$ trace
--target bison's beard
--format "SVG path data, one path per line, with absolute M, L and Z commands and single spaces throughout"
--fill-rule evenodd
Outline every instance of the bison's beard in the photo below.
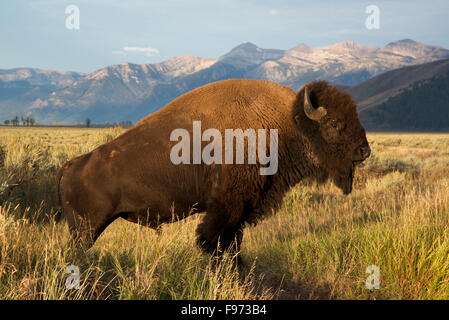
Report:
M 336 186 L 341 189 L 344 194 L 346 195 L 350 193 L 351 193 L 353 185 L 354 173 L 355 167 L 355 163 L 351 163 L 348 167 L 343 170 L 339 172 L 339 174 L 333 177 L 333 180 Z

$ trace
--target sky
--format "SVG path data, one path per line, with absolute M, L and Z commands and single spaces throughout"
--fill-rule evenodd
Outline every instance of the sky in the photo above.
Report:
M 67 71 L 91 72 L 109 65 L 127 62 L 142 64 L 160 62 L 175 56 L 190 54 L 210 58 L 217 58 L 241 43 L 251 42 L 262 48 L 289 49 L 301 43 L 305 43 L 316 48 L 324 47 L 345 40 L 353 41 L 360 44 L 381 47 L 392 41 L 408 38 L 428 44 L 449 48 L 449 0 L 386 0 L 380 1 L 342 0 L 304 1 L 282 0 L 34 0 L 1 0 L 0 5 L 0 69 L 27 67 L 46 69 L 59 69 Z M 365 11 L 372 4 L 379 9 L 379 28 L 366 28 L 366 19 L 373 14 Z M 71 5 L 79 10 L 79 28 L 74 28 L 76 21 Z

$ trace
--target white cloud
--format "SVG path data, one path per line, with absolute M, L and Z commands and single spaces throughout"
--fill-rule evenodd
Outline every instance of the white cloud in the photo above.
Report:
M 271 15 L 276 15 L 278 13 L 277 10 L 273 9 L 271 9 L 267 12 Z
M 142 53 L 146 56 L 150 56 L 159 54 L 159 50 L 154 48 L 146 47 L 139 47 L 125 46 L 124 48 L 123 46 L 123 51 L 127 52 L 131 52 Z

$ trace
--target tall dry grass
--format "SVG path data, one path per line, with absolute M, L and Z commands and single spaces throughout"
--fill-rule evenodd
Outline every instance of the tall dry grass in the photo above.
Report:
M 55 223 L 54 173 L 66 160 L 88 151 L 120 134 L 121 128 L 111 129 L 0 128 L 0 299 L 270 299 L 279 298 L 298 299 L 448 299 L 449 293 L 449 134 L 368 134 L 373 154 L 358 171 L 353 193 L 346 197 L 330 183 L 318 185 L 312 181 L 304 181 L 289 192 L 276 212 L 256 226 L 245 229 L 242 256 L 246 266 L 237 273 L 228 257 L 218 266 L 194 245 L 194 230 L 201 216 L 196 216 L 164 226 L 161 234 L 119 219 L 108 227 L 91 250 L 85 251 L 70 247 L 67 226 L 63 223 Z M 368 265 L 377 265 L 380 271 L 380 289 L 368 290 L 365 285 Z M 80 271 L 80 289 L 67 289 L 65 283 L 69 275 L 65 272 L 68 265 L 78 266 Z

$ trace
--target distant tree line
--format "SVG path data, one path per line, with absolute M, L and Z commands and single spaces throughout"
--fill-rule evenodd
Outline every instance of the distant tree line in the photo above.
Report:
M 93 126 L 97 127 L 115 127 L 120 126 L 124 128 L 129 128 L 133 126 L 133 122 L 129 120 L 125 120 L 127 121 L 114 122 L 112 123 L 108 122 L 101 124 L 97 124 Z
M 112 123 L 108 122 L 100 124 L 92 124 L 91 118 L 86 117 L 84 124 L 81 122 L 75 122 L 72 126 L 79 127 L 84 126 L 88 128 L 93 127 L 99 128 L 112 127 L 120 126 L 124 128 L 128 128 L 133 126 L 133 122 L 129 120 L 126 120 L 118 122 L 114 122 Z M 13 119 L 9 120 L 4 120 L 4 125 L 18 126 L 21 124 L 24 126 L 33 126 L 37 124 L 36 120 L 30 116 L 18 118 L 20 117 L 16 115 Z M 60 123 L 59 124 L 54 122 L 53 126 L 63 125 L 64 126 L 70 126 L 66 124 Z
M 119 126 L 122 126 L 124 128 L 128 128 L 132 126 L 133 126 L 133 122 L 129 120 L 127 120 L 119 122 Z
M 117 122 L 117 121 L 112 123 L 108 122 L 107 122 L 100 124 L 94 124 L 92 123 L 90 118 L 86 118 L 85 123 L 85 127 L 89 128 L 90 127 L 100 128 L 107 127 L 115 127 L 120 126 L 124 128 L 129 128 L 133 126 L 133 122 L 129 120 L 126 120 Z
M 116 122 L 112 122 L 96 123 L 92 123 L 91 121 L 87 121 L 87 118 L 86 121 L 84 125 L 87 127 L 100 128 L 104 128 L 115 127 L 120 126 L 124 128 L 129 128 L 133 126 L 133 122 L 129 120 Z
M 21 122 L 23 126 L 32 126 L 36 124 L 36 120 L 32 117 L 30 116 L 24 117 L 23 115 L 19 121 L 19 116 L 15 116 L 13 119 L 9 120 L 9 119 L 4 121 L 5 126 L 6 125 L 8 125 L 19 126 Z

